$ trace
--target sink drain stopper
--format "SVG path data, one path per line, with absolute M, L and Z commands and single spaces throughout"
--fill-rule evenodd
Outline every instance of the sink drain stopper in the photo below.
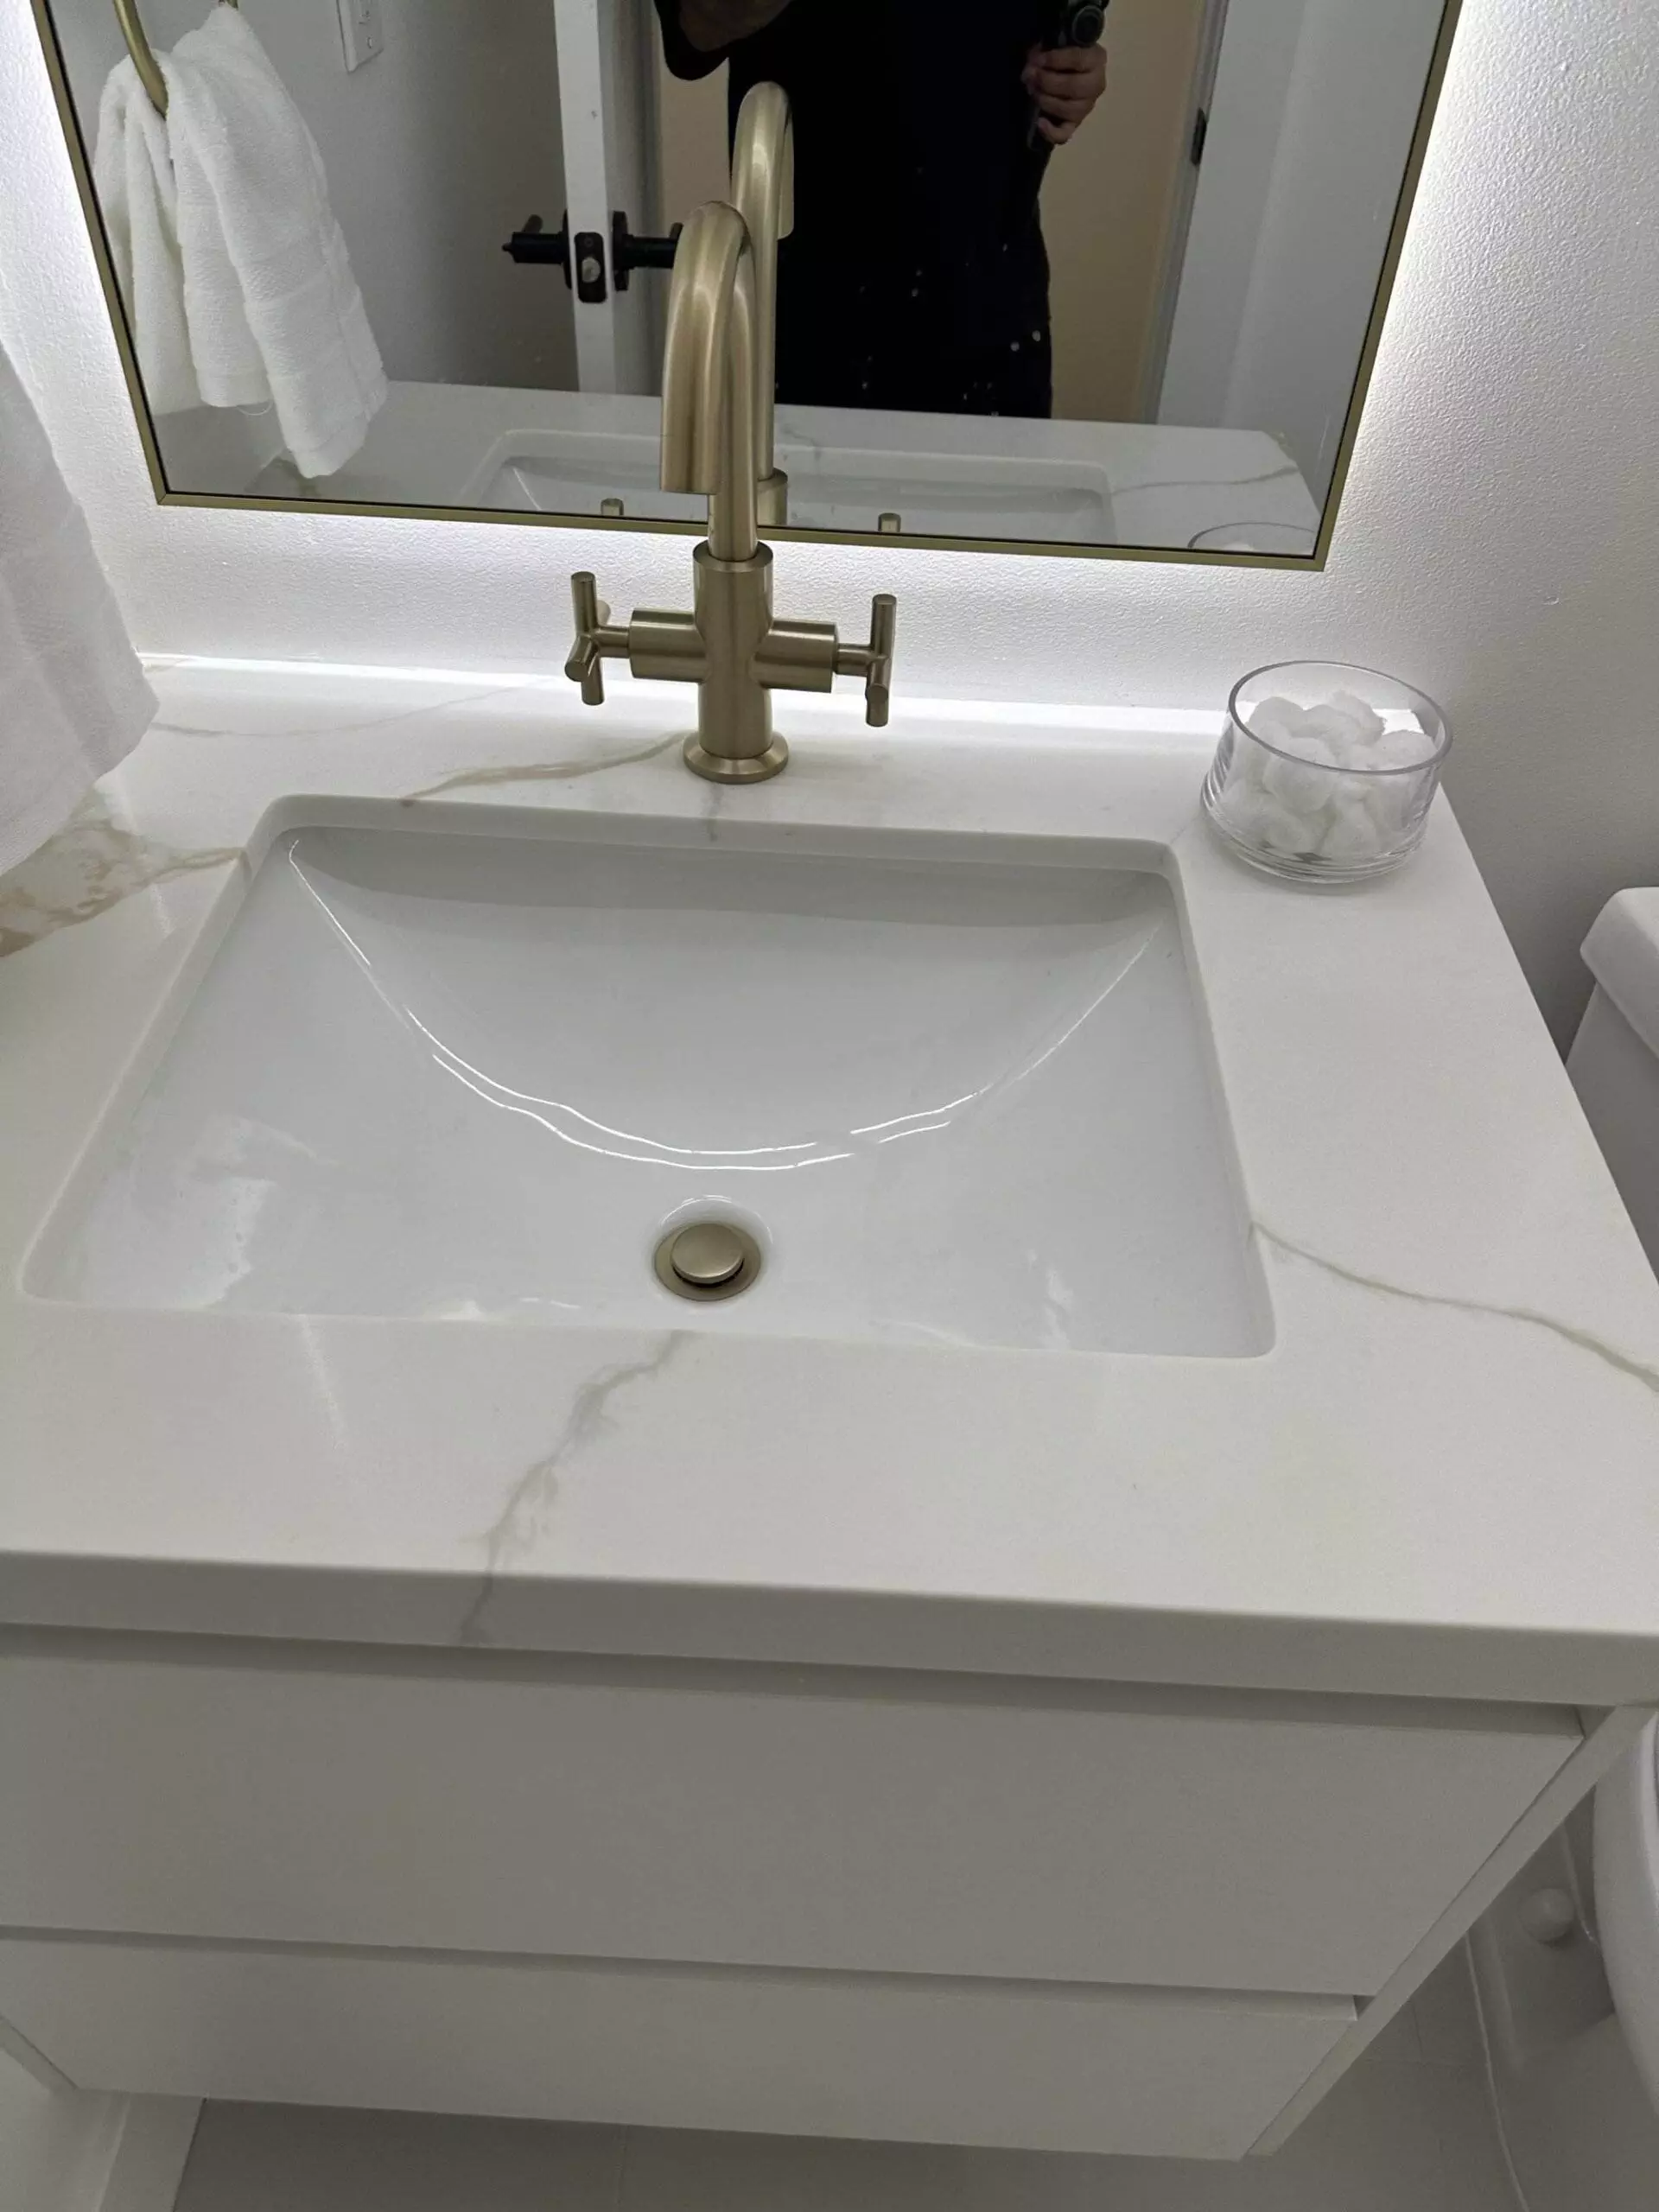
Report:
M 763 1258 L 758 1243 L 748 1232 L 727 1223 L 707 1221 L 688 1224 L 664 1236 L 657 1247 L 654 1265 L 658 1280 L 675 1295 L 692 1301 L 709 1302 L 731 1298 L 749 1287 L 760 1274 Z

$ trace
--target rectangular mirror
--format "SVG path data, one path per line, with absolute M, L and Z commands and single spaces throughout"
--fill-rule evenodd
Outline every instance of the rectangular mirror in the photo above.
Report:
M 747 88 L 781 84 L 793 114 L 793 223 L 777 258 L 776 459 L 790 480 L 768 535 L 1306 566 L 1324 558 L 1452 34 L 1458 0 L 967 0 L 931 10 L 901 0 L 35 0 L 158 497 L 698 531 L 703 502 L 657 489 L 660 363 L 677 222 L 704 200 L 729 197 L 732 130 Z

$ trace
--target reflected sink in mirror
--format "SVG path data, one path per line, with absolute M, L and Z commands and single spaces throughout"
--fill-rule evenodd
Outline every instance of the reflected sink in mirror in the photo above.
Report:
M 1116 535 L 1109 480 L 1104 467 L 1076 460 L 953 451 L 906 451 L 838 445 L 828 452 L 784 440 L 778 458 L 790 478 L 790 524 L 795 528 L 875 534 L 882 515 L 897 515 L 907 535 L 1106 543 Z M 461 505 L 520 512 L 600 515 L 605 500 L 620 498 L 626 517 L 704 524 L 707 500 L 658 488 L 658 442 L 633 435 L 527 429 L 498 440 L 461 495 Z
M 303 827 L 278 834 L 143 1094 L 54 1219 L 29 1269 L 35 1294 L 109 1306 L 671 1327 L 1018 1347 L 1249 1356 L 1271 1338 L 1170 887 L 1158 874 L 1054 862 L 1002 840 L 963 859 L 918 857 L 873 835 L 854 853 L 637 841 L 594 818 L 581 836 L 497 814 L 484 835 L 442 809 L 443 827 Z M 760 1279 L 726 1303 L 687 1304 L 658 1281 L 652 1257 L 667 1232 L 711 1219 L 747 1230 L 761 1249 Z

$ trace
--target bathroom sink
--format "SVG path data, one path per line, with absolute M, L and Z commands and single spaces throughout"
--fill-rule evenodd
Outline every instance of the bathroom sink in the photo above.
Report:
M 660 440 L 629 433 L 528 430 L 498 440 L 461 495 L 461 505 L 526 512 L 557 512 L 599 516 L 605 500 L 620 499 L 628 517 L 703 524 L 707 518 L 707 499 L 702 495 L 664 492 L 659 488 Z
M 791 478 L 790 522 L 794 528 L 876 532 L 880 515 L 897 512 L 907 534 L 1111 543 L 1116 536 L 1105 468 L 1077 461 L 925 449 L 901 453 L 842 443 L 828 450 L 782 440 L 778 458 Z M 602 500 L 620 498 L 627 517 L 696 523 L 706 518 L 705 500 L 659 489 L 658 439 L 636 434 L 527 429 L 499 440 L 461 495 L 461 505 L 529 512 L 600 514 Z
M 652 1326 L 1022 1347 L 1249 1356 L 1270 1335 L 1170 888 L 1159 874 L 1054 862 L 1053 849 L 976 840 L 971 858 L 933 857 L 950 838 L 814 849 L 708 839 L 702 823 L 553 827 L 532 816 L 425 806 L 418 829 L 394 811 L 279 833 L 141 1096 L 112 1124 L 36 1250 L 29 1286 L 37 1295 L 111 1306 Z M 692 1303 L 664 1286 L 652 1257 L 677 1228 L 716 1220 L 755 1240 L 760 1276 L 741 1296 Z
M 839 448 L 827 455 L 784 450 L 780 462 L 791 474 L 791 522 L 796 527 L 839 531 L 871 531 L 883 512 L 898 513 L 903 531 L 911 535 L 982 537 L 1091 543 L 1112 543 L 1116 537 L 1109 487 L 1103 469 L 1061 461 L 921 452 L 900 456 L 881 451 Z

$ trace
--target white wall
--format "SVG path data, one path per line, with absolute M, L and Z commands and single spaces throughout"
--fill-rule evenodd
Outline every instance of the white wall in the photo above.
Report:
M 1228 424 L 1272 428 L 1282 435 L 1321 504 L 1328 489 L 1442 13 L 1442 0 L 1308 0 L 1226 401 Z
M 320 144 L 335 207 L 389 374 L 397 379 L 575 388 L 574 320 L 571 299 L 556 269 L 513 264 L 500 247 L 534 209 L 556 228 L 565 198 L 552 0 L 381 0 L 385 50 L 353 73 L 345 68 L 336 0 L 245 0 L 245 11 Z M 110 0 L 54 0 L 67 66 L 89 142 L 95 133 L 98 92 L 110 67 L 125 53 Z M 142 0 L 150 42 L 162 50 L 207 16 L 209 0 Z
M 112 2156 L 126 2100 L 73 2092 L 49 2093 L 0 2050 L 0 2212 L 93 2212 Z
M 1652 149 L 1659 130 L 1650 0 L 1602 0 L 1592 12 L 1551 0 L 1469 0 L 1331 563 L 1323 575 L 802 545 L 779 549 L 779 608 L 862 624 L 873 589 L 899 594 L 899 699 L 891 741 L 903 742 L 905 690 L 1219 707 L 1237 673 L 1271 657 L 1334 653 L 1400 671 L 1441 699 L 1458 733 L 1451 782 L 1464 822 L 1533 982 L 1563 1031 L 1584 995 L 1576 943 L 1607 893 L 1624 882 L 1659 880 L 1659 224 L 1653 219 Z M 92 521 L 136 636 L 149 650 L 484 668 L 556 668 L 567 648 L 566 572 L 591 565 L 613 606 L 679 604 L 690 582 L 683 540 L 513 527 L 156 508 L 138 451 L 25 0 L 0 0 L 0 334 L 15 349 Z
M 1442 11 L 1442 0 L 1232 0 L 1159 419 L 1269 429 L 1287 446 L 1321 504 L 1328 489 Z
M 1160 422 L 1196 426 L 1218 426 L 1225 421 L 1228 385 L 1248 299 L 1255 253 L 1269 194 L 1296 54 L 1309 0 L 1228 0 L 1225 26 L 1211 105 L 1211 127 L 1192 208 L 1157 416 Z

